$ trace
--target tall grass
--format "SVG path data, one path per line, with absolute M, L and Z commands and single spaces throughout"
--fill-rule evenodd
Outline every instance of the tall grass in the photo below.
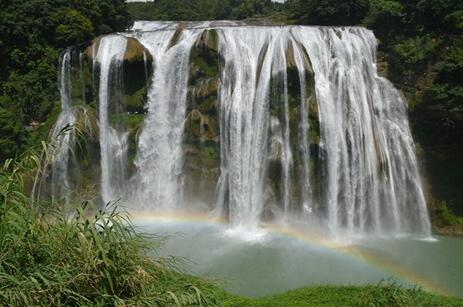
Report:
M 88 203 L 83 203 L 71 211 L 58 208 L 35 205 L 25 191 L 32 183 L 36 169 L 41 167 L 42 159 L 33 154 L 28 154 L 18 161 L 8 160 L 0 170 L 0 305 L 11 306 L 60 306 L 64 305 L 79 306 L 143 305 L 148 306 L 216 305 L 216 295 L 220 290 L 204 281 L 172 270 L 171 261 L 164 259 L 150 257 L 155 244 L 135 231 L 128 217 L 114 210 L 107 212 L 95 209 Z

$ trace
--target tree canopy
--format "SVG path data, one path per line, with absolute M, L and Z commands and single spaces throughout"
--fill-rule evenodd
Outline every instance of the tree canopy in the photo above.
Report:
M 31 1 L 13 0 L 1 1 L 0 3 L 0 85 L 0 120 L 2 124 L 0 132 L 0 142 L 2 149 L 0 159 L 14 155 L 20 147 L 22 137 L 25 133 L 24 127 L 35 121 L 45 121 L 58 97 L 57 82 L 57 67 L 60 50 L 65 47 L 82 43 L 98 35 L 128 29 L 132 22 L 124 0 L 37 0 Z M 8 150 L 3 148 L 13 140 L 17 141 L 17 146 L 9 146 Z M 9 122 L 9 125 L 2 125 Z

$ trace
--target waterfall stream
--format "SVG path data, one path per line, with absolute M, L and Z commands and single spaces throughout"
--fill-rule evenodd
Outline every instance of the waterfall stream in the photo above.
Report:
M 137 193 L 135 198 L 139 199 L 142 208 L 172 210 L 182 202 L 182 181 L 181 176 L 183 156 L 182 151 L 182 140 L 186 107 L 187 91 L 188 68 L 190 51 L 201 31 L 189 30 L 182 31 L 176 44 L 173 44 L 175 29 L 156 32 L 149 32 L 139 37 L 140 42 L 146 47 L 151 54 L 155 55 L 153 63 L 153 75 L 148 93 L 148 112 L 144 121 L 144 128 L 139 137 L 137 158 L 135 162 L 138 170 Z
M 109 118 L 108 111 L 117 109 L 114 105 L 110 110 L 110 96 L 116 94 L 111 92 L 111 85 L 114 84 L 117 91 L 121 87 L 120 74 L 123 60 L 127 45 L 127 41 L 125 37 L 118 35 L 111 35 L 101 38 L 96 56 L 96 60 L 99 64 L 100 69 L 99 90 L 98 94 L 99 102 L 100 152 L 101 150 L 101 195 L 104 202 L 107 203 L 118 200 L 124 192 L 124 184 L 126 180 L 125 163 L 126 165 L 127 135 L 123 132 L 117 131 L 109 122 Z
M 172 211 L 188 209 L 194 197 L 185 192 L 190 176 L 185 170 L 192 167 L 201 170 L 210 157 L 206 155 L 217 150 L 217 167 L 209 167 L 214 183 L 207 186 L 216 199 L 207 209 L 223 216 L 233 225 L 254 228 L 267 219 L 289 222 L 293 219 L 312 221 L 314 217 L 326 224 L 331 234 L 396 234 L 403 233 L 430 234 L 430 224 L 404 99 L 389 81 L 378 75 L 376 64 L 377 41 L 372 32 L 360 27 L 250 26 L 243 23 L 222 21 L 189 23 L 159 22 L 136 22 L 131 32 L 104 36 L 97 47 L 91 45 L 93 64 L 99 67 L 98 91 L 99 136 L 101 177 L 101 197 L 105 203 L 122 198 L 133 211 Z M 123 77 L 124 56 L 129 53 L 128 40 L 135 40 L 142 46 L 141 73 L 149 78 L 143 122 L 137 131 L 132 174 L 128 173 L 128 129 L 111 124 L 111 116 L 125 108 L 114 105 L 118 91 L 123 92 L 122 79 L 130 79 L 131 75 Z M 73 121 L 67 110 L 68 81 L 64 77 L 71 64 L 65 53 L 61 62 L 61 79 L 62 113 L 59 120 Z M 215 92 L 202 101 L 195 96 L 214 85 L 214 77 L 219 81 Z M 66 181 L 66 163 L 56 162 L 55 171 Z M 198 151 L 202 162 L 184 163 L 193 153 Z M 71 146 L 69 141 L 64 139 L 58 144 L 63 147 Z M 216 138 L 211 127 L 216 121 L 218 131 Z M 196 132 L 192 127 L 197 116 L 199 127 Z M 204 59 L 204 54 L 214 55 Z
M 71 92 L 72 88 L 71 81 L 71 58 L 72 54 L 71 49 L 66 49 L 60 59 L 59 72 L 61 112 L 50 134 L 52 139 L 52 157 L 53 157 L 51 173 L 51 195 L 55 198 L 64 198 L 66 202 L 70 202 L 70 196 L 72 187 L 69 176 L 69 165 L 75 141 L 72 126 L 75 122 L 75 115 L 71 105 Z

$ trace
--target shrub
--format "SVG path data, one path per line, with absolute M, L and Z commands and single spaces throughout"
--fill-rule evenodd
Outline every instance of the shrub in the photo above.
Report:
M 56 208 L 48 203 L 41 206 L 31 201 L 25 192 L 26 187 L 32 183 L 36 169 L 41 167 L 41 159 L 36 155 L 25 155 L 19 163 L 9 159 L 0 170 L 0 306 L 60 306 L 64 305 L 81 306 L 147 305 L 151 306 L 182 305 L 210 305 L 216 303 L 216 287 L 200 279 L 179 273 L 175 269 L 175 259 L 154 258 L 153 251 L 158 245 L 159 240 L 147 237 L 137 233 L 126 215 L 113 210 L 108 212 L 97 210 L 86 202 L 72 210 Z

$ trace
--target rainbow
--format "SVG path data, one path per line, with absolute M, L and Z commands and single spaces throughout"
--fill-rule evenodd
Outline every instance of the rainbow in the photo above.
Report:
M 347 245 L 331 239 L 322 236 L 314 232 L 312 233 L 284 225 L 267 223 L 262 225 L 263 229 L 273 234 L 277 234 L 304 242 L 313 245 L 333 250 L 379 268 L 401 278 L 411 284 L 417 285 L 429 291 L 445 295 L 455 295 L 447 289 L 446 289 L 416 272 L 409 269 L 394 261 L 383 258 L 376 253 L 354 245 Z M 183 222 L 205 224 L 226 225 L 227 223 L 224 219 L 203 213 L 180 212 L 173 214 L 160 214 L 135 212 L 130 214 L 132 221 L 139 223 L 158 221 L 169 222 Z

